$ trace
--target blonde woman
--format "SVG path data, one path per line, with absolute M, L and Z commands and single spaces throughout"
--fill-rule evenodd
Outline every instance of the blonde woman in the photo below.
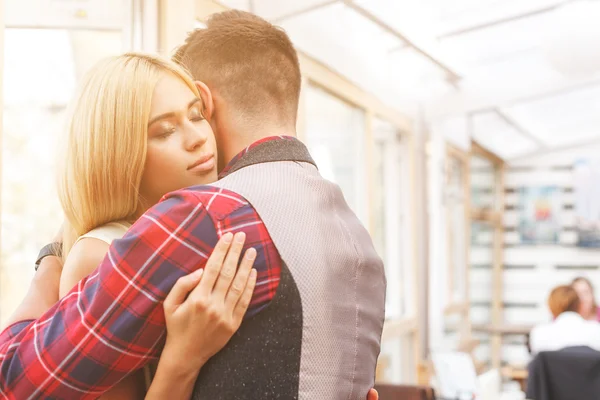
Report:
M 172 62 L 148 55 L 127 54 L 102 61 L 87 75 L 75 100 L 67 131 L 66 147 L 61 154 L 64 158 L 59 168 L 59 197 L 66 219 L 63 236 L 63 251 L 64 265 L 60 283 L 60 297 L 67 295 L 80 280 L 93 272 L 105 256 L 112 240 L 122 237 L 133 222 L 167 193 L 186 187 L 214 182 L 217 178 L 217 159 L 215 139 L 210 126 L 203 116 L 203 104 L 195 84 L 181 68 Z M 174 359 L 186 357 L 193 356 L 194 349 L 201 353 L 214 348 L 212 355 L 222 348 L 234 332 L 217 331 L 203 342 L 200 333 L 206 331 L 206 316 L 191 309 L 189 316 L 182 310 L 178 319 L 173 316 L 178 305 L 185 301 L 186 296 L 200 281 L 199 274 L 188 278 L 165 305 L 167 325 L 167 343 L 159 365 L 157 375 L 148 393 L 150 397 L 159 398 L 167 393 L 174 398 L 188 398 L 195 380 L 193 373 L 186 379 L 181 379 L 182 367 Z M 104 399 L 120 399 L 143 398 L 150 383 L 148 369 L 127 378 L 104 395 Z M 252 293 L 256 277 L 246 262 L 246 267 L 240 269 L 246 290 L 245 297 Z M 242 233 L 234 241 L 233 258 L 237 261 L 244 238 Z M 203 361 L 192 365 L 197 374 L 205 357 L 196 357 Z M 185 321 L 195 316 L 196 324 Z M 232 235 L 226 235 L 225 240 L 231 243 Z M 238 313 L 237 326 L 243 313 Z M 176 366 L 170 369 L 161 365 Z

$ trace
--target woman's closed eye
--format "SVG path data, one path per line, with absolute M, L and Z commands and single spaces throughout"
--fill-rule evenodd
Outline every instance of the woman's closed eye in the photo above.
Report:
M 191 108 L 190 108 L 188 117 L 190 121 L 195 121 L 193 122 L 201 121 L 205 119 L 202 111 L 201 104 L 197 103 Z
M 175 125 L 171 123 L 161 123 L 159 128 L 158 133 L 155 137 L 163 139 L 165 139 L 171 135 L 171 134 L 175 133 L 176 129 Z

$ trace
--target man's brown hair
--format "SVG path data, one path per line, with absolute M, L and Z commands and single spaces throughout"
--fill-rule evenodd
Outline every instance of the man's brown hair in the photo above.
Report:
M 231 104 L 242 112 L 246 118 L 262 118 L 265 114 L 277 116 L 282 124 L 295 124 L 300 93 L 301 79 L 298 56 L 287 34 L 280 28 L 253 14 L 237 10 L 233 10 L 212 15 L 206 22 L 206 29 L 197 29 L 189 35 L 184 44 L 177 51 L 173 59 L 187 68 L 195 80 L 202 81 L 221 95 L 227 103 Z
M 564 286 L 559 286 L 552 290 L 548 300 L 548 304 L 551 312 L 554 317 L 555 318 L 564 312 L 570 311 L 573 312 L 579 312 L 580 301 L 576 291 L 570 286 L 562 285 Z

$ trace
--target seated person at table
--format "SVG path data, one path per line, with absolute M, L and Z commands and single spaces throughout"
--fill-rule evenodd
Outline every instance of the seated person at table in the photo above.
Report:
M 534 355 L 543 351 L 553 351 L 562 349 L 567 347 L 582 346 L 588 346 L 595 350 L 600 351 L 600 324 L 590 321 L 585 320 L 579 313 L 580 307 L 580 300 L 575 290 L 570 286 L 559 286 L 552 290 L 548 300 L 548 304 L 554 319 L 552 322 L 539 325 L 533 328 L 530 337 L 531 350 Z
M 578 277 L 572 281 L 571 285 L 576 291 L 580 300 L 580 314 L 587 320 L 599 322 L 600 320 L 600 309 L 596 303 L 593 285 L 589 279 L 584 277 Z

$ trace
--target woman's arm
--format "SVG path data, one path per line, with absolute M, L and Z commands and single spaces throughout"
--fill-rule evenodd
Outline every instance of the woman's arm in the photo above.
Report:
M 60 281 L 59 298 L 63 297 L 70 292 L 73 287 L 81 280 L 93 272 L 103 260 L 109 248 L 109 244 L 101 240 L 93 238 L 83 238 L 73 246 L 66 259 Z
M 104 258 L 109 248 L 108 244 L 101 240 L 93 238 L 83 238 L 74 245 L 67 257 L 60 280 L 60 289 L 59 293 L 61 298 L 68 294 L 74 286 L 78 284 L 80 280 L 89 275 L 95 270 Z M 140 399 L 144 398 L 145 392 L 145 387 L 143 371 L 139 370 L 128 376 L 100 397 L 103 400 L 123 400 Z
M 61 258 L 56 256 L 49 255 L 42 258 L 34 276 L 28 291 L 24 299 L 7 321 L 8 326 L 20 321 L 35 320 L 41 317 L 47 311 L 59 301 L 59 284 L 63 264 Z M 62 237 L 63 229 L 62 224 L 51 242 L 60 242 Z
M 256 253 L 255 249 L 249 249 L 236 272 L 245 237 L 244 233 L 237 233 L 232 245 L 232 235 L 226 234 L 217 244 L 204 269 L 180 278 L 164 301 L 167 335 L 166 343 L 158 365 L 157 373 L 146 396 L 146 400 L 171 398 L 175 399 L 189 399 L 199 372 L 202 367 L 210 358 L 224 347 L 239 327 L 250 303 L 256 282 L 256 270 L 252 269 Z
M 59 284 L 62 267 L 62 262 L 58 257 L 52 256 L 48 256 L 43 258 L 34 276 L 28 291 L 24 299 L 7 321 L 7 326 L 15 323 L 19 321 L 34 320 L 38 318 L 56 304 L 59 298 Z

